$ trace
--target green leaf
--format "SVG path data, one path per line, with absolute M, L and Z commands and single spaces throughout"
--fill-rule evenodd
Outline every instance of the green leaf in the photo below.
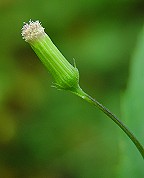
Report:
M 133 56 L 132 59 L 130 67 L 130 74 L 127 89 L 123 97 L 122 104 L 122 111 L 123 117 L 125 120 L 126 125 L 132 130 L 143 146 L 144 144 L 144 29 L 140 34 L 138 44 L 135 51 Z M 144 161 L 141 156 L 136 149 L 127 139 L 128 138 L 123 138 L 121 145 L 122 149 L 122 157 L 120 165 L 120 178 L 131 177 L 133 178 L 144 177 Z

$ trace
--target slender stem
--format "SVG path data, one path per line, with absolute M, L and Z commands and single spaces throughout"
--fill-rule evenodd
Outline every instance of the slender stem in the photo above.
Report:
M 74 93 L 82 98 L 91 104 L 97 107 L 103 112 L 110 118 L 122 129 L 135 145 L 139 151 L 143 158 L 144 160 L 144 148 L 138 140 L 134 135 L 117 117 L 118 116 L 115 116 L 112 112 L 96 100 L 94 99 L 83 91 L 81 88 L 77 88 L 79 89 L 75 92 L 72 93 Z

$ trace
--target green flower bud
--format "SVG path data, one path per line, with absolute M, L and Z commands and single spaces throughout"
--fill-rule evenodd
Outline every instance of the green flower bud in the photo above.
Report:
M 25 23 L 22 29 L 22 33 L 23 39 L 30 44 L 32 48 L 35 52 L 42 62 L 47 68 L 54 78 L 55 82 L 55 85 L 58 89 L 62 89 L 66 90 L 75 91 L 79 88 L 79 73 L 77 68 L 72 66 L 61 53 L 53 43 L 49 37 L 44 31 L 44 29 L 39 21 L 36 21 L 34 22 L 30 20 L 29 23 Z

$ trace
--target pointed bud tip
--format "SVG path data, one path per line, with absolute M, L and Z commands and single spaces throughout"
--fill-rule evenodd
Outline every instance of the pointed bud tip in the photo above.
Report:
M 41 24 L 38 20 L 36 21 L 35 22 L 30 20 L 29 23 L 24 23 L 24 25 L 22 29 L 22 33 L 21 33 L 24 40 L 28 42 L 33 41 L 36 39 L 37 39 L 41 36 L 45 34 L 44 29 Z

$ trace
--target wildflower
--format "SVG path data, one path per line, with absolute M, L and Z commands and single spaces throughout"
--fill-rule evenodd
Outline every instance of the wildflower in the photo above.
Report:
M 53 43 L 49 37 L 45 32 L 44 29 L 39 21 L 35 21 L 35 22 L 30 20 L 29 23 L 24 23 L 24 25 L 22 29 L 22 33 L 23 39 L 30 44 L 32 48 L 35 52 L 42 62 L 47 68 L 54 78 L 54 86 L 58 88 L 59 89 L 61 89 L 73 91 L 77 90 L 79 87 L 79 73 L 77 68 L 72 66 L 61 53 Z
M 135 145 L 141 154 L 144 159 L 144 149 L 140 142 L 137 139 L 133 134 L 116 116 L 104 106 L 96 100 L 94 99 L 82 90 L 79 86 L 79 73 L 77 68 L 72 66 L 65 58 L 60 52 L 57 48 L 52 42 L 48 35 L 44 32 L 44 29 L 39 21 L 34 22 L 30 20 L 29 23 L 25 23 L 22 29 L 22 35 L 26 42 L 28 42 L 31 46 L 42 62 L 47 68 L 54 78 L 55 80 L 55 86 L 59 89 L 69 90 L 71 91 L 88 102 L 96 107 L 97 107 L 111 119 L 123 130 L 132 141 Z

